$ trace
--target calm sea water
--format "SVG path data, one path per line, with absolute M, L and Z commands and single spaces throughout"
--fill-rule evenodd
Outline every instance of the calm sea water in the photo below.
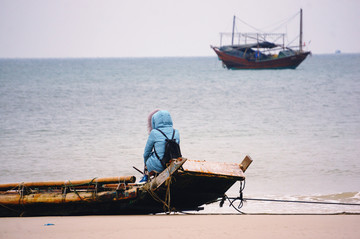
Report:
M 246 173 L 245 197 L 308 200 L 360 203 L 360 54 L 342 55 L 313 55 L 295 70 L 252 70 L 234 71 L 223 69 L 216 57 L 190 58 L 134 58 L 112 59 L 0 59 L 0 183 L 51 180 L 69 180 L 126 175 L 140 176 L 131 166 L 143 167 L 142 153 L 147 138 L 146 123 L 148 113 L 156 108 L 167 109 L 172 115 L 175 127 L 180 130 L 182 154 L 190 159 L 226 162 L 240 162 L 248 154 L 255 160 Z M 360 206 L 321 206 L 256 202 L 248 201 L 243 208 L 243 212 L 360 212 Z M 206 210 L 223 212 L 232 211 L 226 206 L 220 209 L 212 205 Z M 238 184 L 227 192 L 231 196 L 237 195 Z

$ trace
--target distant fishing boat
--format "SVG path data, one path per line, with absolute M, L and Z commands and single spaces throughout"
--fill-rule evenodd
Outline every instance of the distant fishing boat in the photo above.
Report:
M 218 163 L 190 160 L 183 158 L 174 159 L 164 171 L 157 175 L 151 177 L 150 181 L 145 184 L 135 183 L 135 176 L 130 176 L 103 178 L 96 178 L 87 180 L 44 182 L 33 182 L 0 184 L 0 217 L 27 216 L 57 216 L 80 215 L 105 215 L 128 214 L 144 214 L 177 211 L 195 211 L 202 210 L 201 206 L 224 198 L 226 191 L 236 182 L 245 180 L 244 173 L 253 160 L 247 155 L 241 163 Z
M 217 47 L 215 46 L 210 46 L 215 52 L 223 63 L 223 66 L 229 69 L 294 69 L 302 63 L 311 52 L 303 50 L 302 9 L 300 9 L 300 25 L 299 46 L 295 47 L 285 46 L 285 33 L 234 33 L 236 16 L 234 16 L 233 23 L 233 29 L 231 35 L 232 38 L 231 45 L 226 45 Z M 234 38 L 237 37 L 238 41 L 242 40 L 245 44 L 234 44 Z M 221 40 L 223 35 L 229 35 L 229 33 L 221 33 Z M 282 44 L 276 42 L 282 39 Z M 268 41 L 269 38 L 274 39 L 274 41 Z

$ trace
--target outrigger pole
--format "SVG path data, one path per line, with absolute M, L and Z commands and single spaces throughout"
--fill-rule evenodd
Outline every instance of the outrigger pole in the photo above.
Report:
M 303 23 L 302 25 L 302 9 L 300 9 L 300 29 L 299 44 L 299 50 L 301 54 L 302 50 L 302 43 L 303 45 L 302 40 L 303 34 L 302 27 Z
M 236 17 L 234 14 L 233 21 L 232 38 L 232 45 L 234 45 L 234 38 L 235 24 Z

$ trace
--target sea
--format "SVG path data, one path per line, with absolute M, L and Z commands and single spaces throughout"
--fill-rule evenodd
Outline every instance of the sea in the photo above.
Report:
M 233 203 L 242 213 L 307 214 L 360 213 L 360 169 L 360 54 L 340 54 L 318 55 L 314 54 L 306 59 L 296 70 L 226 70 L 216 57 L 107 58 L 69 59 L 0 59 L 0 183 L 12 183 L 34 181 L 53 181 L 87 179 L 102 177 L 133 175 L 138 179 L 142 176 L 132 167 L 143 168 L 143 151 L 148 136 L 147 127 L 147 115 L 155 109 L 166 109 L 171 113 L 175 128 L 180 131 L 182 155 L 188 159 L 218 162 L 240 163 L 247 154 L 254 160 L 247 171 L 243 198 L 342 203 L 338 204 L 320 204 L 246 200 L 240 210 L 237 206 L 239 199 Z M 222 208 L 218 202 L 208 205 L 200 213 L 238 213 L 226 200 Z M 226 194 L 231 198 L 239 197 L 239 181 Z

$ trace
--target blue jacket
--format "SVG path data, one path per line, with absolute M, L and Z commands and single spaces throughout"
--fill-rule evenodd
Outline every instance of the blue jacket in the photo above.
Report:
M 154 147 L 160 159 L 163 157 L 165 149 L 165 136 L 161 134 L 162 133 L 155 129 L 159 129 L 166 134 L 167 138 L 171 139 L 173 132 L 173 124 L 169 111 L 162 110 L 155 113 L 152 117 L 151 121 L 152 125 L 152 129 L 148 138 L 144 151 L 144 162 L 149 172 L 153 171 L 162 172 L 164 169 L 160 161 L 155 154 L 153 149 Z M 180 142 L 180 138 L 179 131 L 175 130 L 174 140 L 175 138 L 178 144 Z

